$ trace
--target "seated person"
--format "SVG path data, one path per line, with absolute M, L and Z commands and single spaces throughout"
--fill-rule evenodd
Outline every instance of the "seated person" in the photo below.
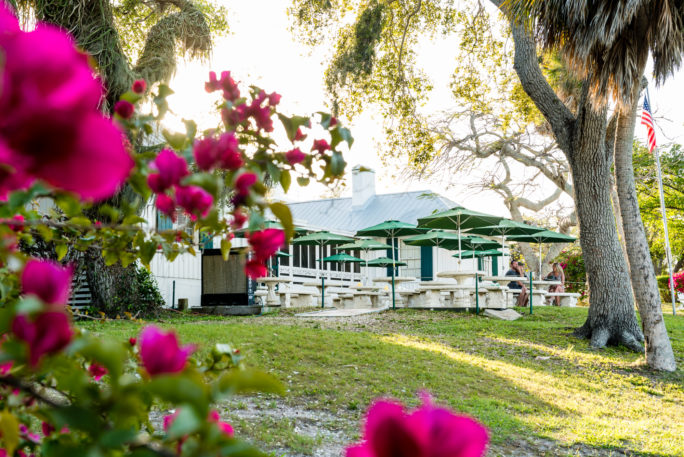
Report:
M 556 261 L 552 265 L 552 271 L 543 279 L 553 281 L 559 281 L 562 283 L 558 285 L 553 285 L 549 286 L 549 292 L 556 293 L 564 293 L 564 271 Z M 561 297 L 557 296 L 555 297 L 551 297 L 553 302 L 555 306 L 560 306 Z
M 520 281 L 511 281 L 508 285 L 509 289 L 513 290 L 513 293 L 518 294 L 516 306 L 521 307 L 526 305 L 529 295 L 527 289 L 524 284 Z M 505 276 L 519 276 L 524 277 L 525 275 L 521 265 L 515 260 L 511 260 L 510 265 L 510 269 L 506 272 Z

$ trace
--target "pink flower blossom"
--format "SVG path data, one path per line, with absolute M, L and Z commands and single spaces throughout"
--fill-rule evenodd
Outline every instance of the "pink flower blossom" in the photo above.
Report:
M 453 414 L 450 410 L 433 406 L 429 399 L 424 399 L 423 405 L 418 409 L 407 412 L 401 404 L 384 400 L 376 401 L 367 412 L 362 443 L 346 448 L 346 457 L 480 457 L 484 455 L 488 440 L 488 434 L 484 427 L 470 418 Z
M 221 80 L 217 79 L 216 73 L 212 71 L 209 74 L 209 81 L 205 83 L 205 90 L 210 93 L 219 90 L 223 89 L 223 96 L 225 99 L 233 102 L 240 97 L 240 92 L 236 82 L 232 79 L 230 72 L 225 71 L 221 73 Z
M 208 422 L 216 424 L 223 434 L 229 437 L 233 437 L 234 433 L 234 429 L 228 422 L 224 422 L 220 420 L 220 414 L 215 410 L 210 410 L 208 418 Z
M 219 159 L 219 153 L 216 140 L 212 137 L 208 137 L 195 141 L 193 149 L 193 153 L 198 167 L 204 171 L 209 171 L 215 167 Z
M 19 431 L 22 437 L 28 441 L 32 442 L 37 444 L 41 442 L 41 437 L 39 434 L 31 432 L 26 425 L 20 423 L 19 427 Z
M 288 162 L 292 165 L 294 165 L 302 162 L 305 160 L 306 156 L 299 148 L 294 148 L 286 153 L 286 158 Z
M 251 278 L 254 279 L 267 276 L 268 272 L 267 268 L 262 260 L 254 258 L 249 260 L 245 263 L 244 270 L 246 275 Z
M 219 138 L 217 146 L 219 153 L 221 167 L 228 170 L 235 171 L 244 165 L 244 161 L 243 161 L 237 138 L 235 136 L 233 132 L 228 132 L 221 135 Z
M 146 371 L 152 376 L 168 373 L 178 373 L 184 370 L 189 356 L 194 350 L 194 346 L 190 345 L 179 347 L 178 341 L 174 332 L 164 332 L 156 326 L 146 326 L 139 336 L 141 361 Z
M 64 267 L 57 263 L 49 260 L 41 260 L 31 259 L 26 263 L 21 277 L 22 293 L 26 295 L 35 295 L 44 302 L 48 304 L 53 304 L 66 305 L 69 299 L 72 273 L 72 268 Z
M 325 153 L 326 151 L 330 149 L 330 146 L 325 139 L 321 139 L 319 140 L 314 140 L 313 145 L 311 151 L 316 151 L 321 155 Z
M 301 128 L 298 128 L 295 134 L 294 141 L 300 141 L 304 140 L 307 136 L 308 135 L 303 134 L 301 130 Z
M 155 203 L 156 208 L 163 213 L 169 217 L 172 221 L 176 221 L 176 205 L 174 200 L 170 197 L 165 194 L 158 194 Z
M 0 365 L 0 375 L 4 376 L 8 374 L 11 370 L 13 366 L 14 362 L 13 361 L 9 361 L 1 364 Z
M 177 204 L 183 208 L 191 217 L 194 221 L 199 217 L 206 217 L 211 209 L 213 202 L 213 196 L 200 187 L 196 186 L 184 186 L 186 187 L 176 186 L 176 196 Z
M 89 374 L 92 376 L 95 381 L 99 381 L 102 377 L 108 373 L 108 370 L 103 366 L 95 362 L 92 362 L 89 367 L 88 370 Z
M 22 32 L 4 5 L 0 5 L 1 15 L 0 52 L 4 57 L 4 65 L 0 85 L 3 89 L 0 93 L 0 140 L 10 152 L 10 157 L 2 153 L 0 168 L 10 167 L 20 175 L 8 184 L 7 177 L 0 173 L 0 189 L 4 192 L 27 185 L 26 180 L 41 179 L 58 188 L 76 193 L 82 198 L 98 200 L 112 196 L 127 177 L 134 164 L 124 145 L 124 135 L 111 120 L 105 118 L 99 110 L 103 89 L 101 82 L 94 77 L 86 56 L 78 51 L 67 34 L 52 26 L 40 24 L 31 32 Z
M 337 125 L 338 122 L 336 118 L 332 116 L 331 117 L 329 123 L 329 127 L 333 127 L 333 126 Z
M 266 261 L 275 254 L 279 248 L 285 244 L 285 235 L 283 230 L 272 228 L 253 232 L 249 234 L 248 241 L 257 260 Z
M 139 79 L 134 81 L 131 88 L 134 93 L 138 94 L 142 94 L 146 91 L 147 85 L 146 81 L 143 79 Z
M 73 336 L 73 332 L 70 326 L 68 317 L 65 313 L 57 311 L 50 311 L 39 314 L 32 322 L 25 314 L 16 315 L 12 323 L 12 330 L 18 339 L 27 343 L 29 348 L 29 362 L 32 367 L 36 367 L 44 355 L 58 352 L 69 344 Z
M 258 129 L 262 129 L 267 132 L 272 132 L 274 128 L 273 127 L 273 121 L 271 117 L 271 112 L 269 106 L 263 107 L 256 106 L 252 106 L 250 110 L 251 115 L 254 119 Z
M 55 427 L 47 422 L 43 421 L 41 425 L 41 429 L 44 436 L 47 437 L 52 434 L 55 430 Z
M 231 222 L 231 227 L 236 230 L 237 230 L 243 227 L 247 220 L 247 216 L 241 211 L 237 208 L 233 213 L 233 219 Z
M 131 346 L 135 346 L 137 342 L 137 338 L 133 337 L 130 337 L 128 341 Z
M 117 115 L 124 119 L 128 119 L 135 113 L 135 108 L 133 104 L 125 100 L 119 100 L 115 105 L 114 110 Z
M 243 196 L 247 196 L 252 186 L 256 183 L 257 179 L 256 173 L 247 172 L 242 174 L 236 179 L 235 184 L 235 189 L 238 195 Z
M 148 175 L 148 184 L 154 193 L 160 193 L 169 188 L 180 183 L 181 179 L 189 174 L 186 161 L 175 153 L 168 149 L 164 149 L 159 154 L 155 160 L 150 166 L 159 173 Z
M 281 99 L 281 95 L 275 92 L 274 92 L 268 95 L 268 102 L 270 106 L 274 107 L 279 104 L 279 103 Z

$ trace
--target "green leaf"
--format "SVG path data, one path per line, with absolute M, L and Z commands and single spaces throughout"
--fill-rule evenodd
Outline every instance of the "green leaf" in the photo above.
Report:
M 131 91 L 127 91 L 119 97 L 121 98 L 119 99 L 127 101 L 133 104 L 137 103 L 142 97 L 142 95 Z
M 72 217 L 68 222 L 75 225 L 86 227 L 92 226 L 92 222 L 86 217 L 82 216 L 75 216 L 77 217 Z
M 334 151 L 331 158 L 330 167 L 330 171 L 333 176 L 338 177 L 343 175 L 346 164 L 343 157 L 341 153 Z
M 16 310 L 16 314 L 30 314 L 42 310 L 44 306 L 40 299 L 33 295 L 27 295 L 20 299 L 17 305 Z
M 163 400 L 173 404 L 177 404 L 186 403 L 191 405 L 197 410 L 201 417 L 205 417 L 208 413 L 208 401 L 205 389 L 205 385 L 201 379 L 187 375 L 163 375 L 156 377 L 149 383 L 147 387 L 150 392 L 158 396 Z
M 128 182 L 138 194 L 142 196 L 145 201 L 151 196 L 151 192 L 147 184 L 146 177 L 141 173 L 134 173 L 129 177 Z
M 96 410 L 76 405 L 72 405 L 63 407 L 53 408 L 46 410 L 46 414 L 48 414 L 56 424 L 58 429 L 67 425 L 71 430 L 81 430 L 92 435 L 98 435 L 104 426 L 102 419 L 98 415 Z
M 1 438 L 8 456 L 13 454 L 19 443 L 19 423 L 14 415 L 7 411 L 2 411 L 0 414 L 0 430 Z
M 134 225 L 140 223 L 145 223 L 146 219 L 137 215 L 131 215 L 129 216 L 128 216 L 122 221 L 123 225 Z
M 297 177 L 297 184 L 303 187 L 308 186 L 309 182 L 310 182 L 310 178 L 306 177 Z
M 288 206 L 281 202 L 274 202 L 269 205 L 270 209 L 273 213 L 280 221 L 284 229 L 287 240 L 291 239 L 294 235 L 294 229 L 293 218 L 290 210 Z
M 57 244 L 56 242 L 55 246 L 55 250 L 57 255 L 57 260 L 60 261 L 64 258 L 68 251 L 68 247 L 65 243 L 61 243 Z
M 275 393 L 283 396 L 285 392 L 283 385 L 275 378 L 269 374 L 260 370 L 249 368 L 235 368 L 230 370 L 221 377 L 217 383 L 218 390 L 225 395 L 229 395 L 238 393 L 259 392 Z
M 179 408 L 178 413 L 172 422 L 166 434 L 172 439 L 176 439 L 190 434 L 198 430 L 203 425 L 203 421 L 192 408 L 184 408 Z
M 230 255 L 230 251 L 232 246 L 231 242 L 226 238 L 222 238 L 221 240 L 220 247 L 222 257 L 224 261 L 227 261 Z
M 278 116 L 285 130 L 290 141 L 294 141 L 295 136 L 297 131 L 300 127 L 309 125 L 310 120 L 308 117 L 298 116 L 288 117 L 282 114 L 278 113 Z
M 186 137 L 192 141 L 195 137 L 197 133 L 197 126 L 196 121 L 183 119 L 186 129 Z
M 171 132 L 166 129 L 162 129 L 162 134 L 170 146 L 177 151 L 179 151 L 183 149 L 185 145 L 187 138 L 185 134 L 175 132 Z
M 331 114 L 323 112 L 319 112 L 317 113 L 321 115 L 321 119 L 320 123 L 323 128 L 327 130 L 329 129 L 332 116 Z
M 349 148 L 351 148 L 353 144 L 354 140 L 349 129 L 342 127 L 338 127 L 338 129 L 336 129 L 339 133 L 342 139 L 347 143 Z
M 107 370 L 110 377 L 114 380 L 118 379 L 122 375 L 124 363 L 127 357 L 127 353 L 125 347 L 117 341 L 92 338 L 88 338 L 85 345 L 78 349 L 82 356 L 89 362 L 95 361 L 104 366 Z
M 154 241 L 148 241 L 141 244 L 139 250 L 140 248 L 140 259 L 143 264 L 148 267 L 151 261 L 156 253 L 157 249 L 157 243 Z
M 190 185 L 194 185 L 198 186 L 202 188 L 211 194 L 214 198 L 218 197 L 220 186 L 220 180 L 214 175 L 210 173 L 195 173 L 183 180 L 183 184 Z
M 157 97 L 165 98 L 169 96 L 170 95 L 174 94 L 174 91 L 168 86 L 164 84 L 160 84 L 158 89 L 158 93 Z
M 101 437 L 99 441 L 100 445 L 106 448 L 117 448 L 128 442 L 129 442 L 135 439 L 137 435 L 136 431 L 133 429 L 116 429 L 105 432 Z
M 285 193 L 287 193 L 291 185 L 292 180 L 291 175 L 289 171 L 285 169 L 283 169 L 282 171 L 281 169 L 280 183 Z

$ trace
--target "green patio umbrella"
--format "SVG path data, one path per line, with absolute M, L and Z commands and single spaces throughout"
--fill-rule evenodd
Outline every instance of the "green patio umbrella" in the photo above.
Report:
M 451 209 L 433 214 L 423 218 L 418 219 L 418 226 L 421 227 L 457 230 L 459 239 L 459 253 L 462 249 L 460 240 L 462 230 L 485 226 L 498 224 L 503 219 L 502 217 L 490 215 L 467 209 L 463 207 L 456 207 Z
M 369 251 L 374 250 L 383 250 L 393 248 L 389 245 L 372 239 L 360 239 L 352 243 L 348 243 L 341 245 L 337 246 L 337 250 L 343 250 L 347 251 L 360 250 L 362 251 L 368 256 Z
M 540 232 L 524 235 L 517 235 L 508 237 L 509 241 L 535 243 L 539 244 L 539 276 L 541 280 L 542 262 L 542 257 L 541 252 L 543 243 L 571 243 L 577 239 L 574 237 L 550 230 L 545 230 Z
M 395 238 L 400 237 L 420 234 L 425 233 L 428 229 L 416 227 L 416 225 L 396 220 L 388 220 L 370 227 L 368 227 L 357 231 L 356 236 L 374 236 L 391 238 L 392 242 L 391 251 L 393 259 L 398 261 L 400 259 L 394 259 L 394 242 Z
M 331 233 L 327 231 L 318 231 L 293 239 L 292 244 L 295 245 L 312 245 L 321 247 L 329 245 L 335 245 L 354 241 L 353 238 L 341 235 Z M 325 288 L 324 275 L 321 273 L 322 307 L 325 305 Z M 317 271 L 320 272 L 320 264 L 317 263 Z
M 334 255 L 323 258 L 323 262 L 330 262 L 351 263 L 364 263 L 365 261 L 360 258 L 352 256 L 346 253 L 339 253 Z M 353 284 L 353 272 L 351 282 Z
M 457 250 L 459 247 L 459 243 L 460 239 L 458 234 L 441 230 L 430 230 L 429 232 L 403 239 L 407 245 L 420 246 L 429 246 L 451 250 Z M 437 264 L 436 269 L 438 269 L 438 262 L 439 256 L 437 256 Z
M 283 251 L 278 250 L 274 256 L 275 258 L 275 269 L 274 267 L 275 276 L 278 277 L 279 275 L 279 259 L 285 257 L 293 257 L 291 256 L 293 255 Z
M 507 219 L 502 219 L 498 224 L 488 226 L 478 227 L 468 230 L 468 234 L 492 236 L 501 237 L 501 244 L 505 252 L 505 242 L 507 237 L 514 235 L 524 235 L 531 234 L 546 230 L 543 228 L 537 227 L 523 223 Z
M 266 229 L 273 228 L 284 230 L 283 226 L 280 222 L 271 220 L 264 220 L 262 224 L 258 224 L 258 230 L 262 230 Z M 234 234 L 237 237 L 246 237 L 250 230 L 249 226 L 235 231 Z M 295 237 L 300 236 L 307 233 L 307 230 L 299 227 L 295 227 Z
M 491 249 L 497 249 L 503 247 L 499 242 L 483 238 L 478 236 L 468 235 L 464 235 L 462 241 L 465 240 L 466 244 L 470 246 L 472 250 L 479 250 L 479 251 Z
M 462 256 L 465 257 L 475 258 L 476 257 L 487 257 L 502 256 L 503 252 L 493 249 L 489 250 L 470 250 L 462 251 Z M 454 257 L 458 257 L 458 253 L 451 256 Z
M 386 257 L 381 257 L 367 262 L 367 266 L 383 267 L 385 268 L 391 266 L 391 274 L 392 282 L 391 280 L 392 292 L 392 310 L 396 309 L 395 296 L 395 271 L 396 267 L 401 266 L 406 266 L 407 264 L 403 262 L 396 261 L 390 258 Z

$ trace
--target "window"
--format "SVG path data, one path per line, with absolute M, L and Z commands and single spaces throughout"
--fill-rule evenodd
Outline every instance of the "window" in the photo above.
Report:
M 290 257 L 284 256 L 282 257 L 281 257 L 279 261 L 280 265 L 285 266 L 289 266 L 290 262 Z M 291 246 L 287 245 L 283 247 L 280 250 L 285 253 L 290 253 L 290 247 Z
M 177 210 L 177 217 L 176 222 L 158 210 L 156 210 L 156 227 L 157 231 L 171 230 L 172 229 L 181 230 L 185 231 L 188 235 L 192 236 L 194 232 L 194 223 L 191 218 L 184 213 L 179 207 Z
M 399 260 L 408 264 L 404 267 L 400 267 L 400 272 L 401 276 L 405 276 L 419 278 L 421 277 L 421 250 L 419 246 L 412 246 L 401 243 L 401 250 Z

